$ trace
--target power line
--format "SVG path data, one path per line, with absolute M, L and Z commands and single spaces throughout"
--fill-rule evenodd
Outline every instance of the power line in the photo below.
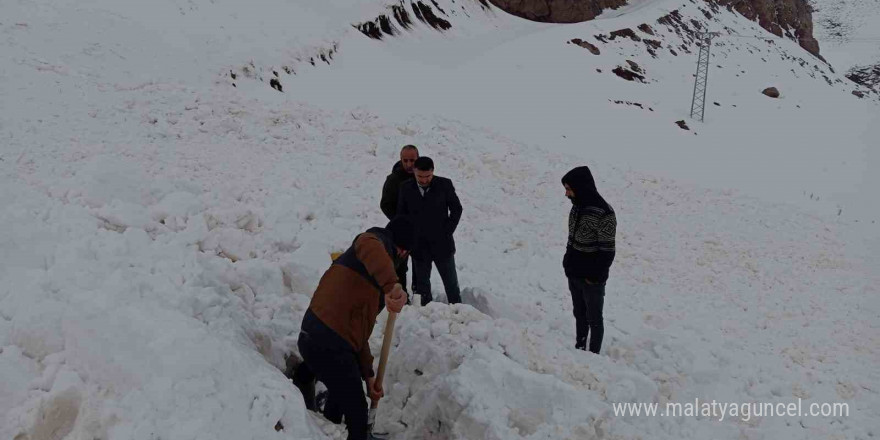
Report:
M 723 35 L 719 32 L 697 32 L 699 51 L 691 109 L 691 118 L 703 122 L 705 113 L 705 106 L 708 81 L 709 60 L 713 37 L 728 38 L 743 38 L 763 40 L 769 42 L 773 42 L 786 40 L 791 41 L 819 41 L 814 38 L 787 38 L 779 37 L 775 38 L 756 35 L 743 35 L 736 33 L 731 33 L 728 29 L 728 35 Z M 852 38 L 847 41 L 875 41 L 880 42 L 880 38 Z
M 739 38 L 750 38 L 771 41 L 813 41 L 822 42 L 815 38 L 784 38 L 780 37 L 774 38 L 770 37 L 745 35 L 735 34 L 729 34 L 724 37 Z M 880 42 L 880 37 L 875 38 L 853 38 L 847 39 L 847 42 L 854 41 Z

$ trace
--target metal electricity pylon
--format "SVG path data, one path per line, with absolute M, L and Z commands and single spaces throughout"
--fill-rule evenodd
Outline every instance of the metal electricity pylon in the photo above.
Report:
M 708 32 L 699 34 L 699 52 L 691 110 L 691 118 L 703 122 L 705 113 L 706 95 L 708 80 L 708 76 L 710 52 L 713 37 L 720 35 L 714 32 Z

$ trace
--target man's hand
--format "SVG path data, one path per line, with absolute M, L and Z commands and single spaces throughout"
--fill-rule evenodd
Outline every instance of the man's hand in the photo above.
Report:
M 375 380 L 375 377 L 367 378 L 367 389 L 369 398 L 373 401 L 377 401 L 384 397 L 384 391 L 381 385 L 377 386 L 378 385 Z
M 402 287 L 398 282 L 389 293 L 385 295 L 385 303 L 388 310 L 392 312 L 399 313 L 402 309 L 406 302 L 407 296 Z

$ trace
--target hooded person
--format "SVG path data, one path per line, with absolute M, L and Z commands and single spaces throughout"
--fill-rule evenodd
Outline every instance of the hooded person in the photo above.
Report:
M 606 282 L 609 276 L 609 270 L 615 256 L 616 215 L 613 209 L 597 191 L 593 176 L 587 165 L 571 169 L 561 180 L 565 190 L 565 194 L 571 201 L 573 205 L 569 214 L 569 233 L 563 264 L 573 302 L 573 312 L 576 323 L 576 349 L 587 350 L 587 340 L 589 335 L 589 350 L 594 353 L 599 353 L 604 333 L 603 311 Z
M 406 295 L 398 281 L 395 271 L 395 261 L 407 256 L 415 241 L 414 225 L 407 217 L 397 217 L 384 228 L 371 228 L 357 236 L 350 247 L 332 263 L 319 282 L 302 322 L 298 346 L 303 361 L 296 369 L 292 378 L 295 385 L 301 390 L 307 408 L 315 411 L 315 380 L 319 380 L 327 387 L 328 395 L 324 408 L 325 417 L 336 424 L 345 421 L 348 432 L 348 440 L 370 439 L 367 429 L 367 407 L 363 385 L 365 381 L 369 398 L 379 400 L 385 393 L 374 381 L 373 362 L 369 341 L 378 314 L 384 304 L 392 312 L 400 312 L 406 301 Z

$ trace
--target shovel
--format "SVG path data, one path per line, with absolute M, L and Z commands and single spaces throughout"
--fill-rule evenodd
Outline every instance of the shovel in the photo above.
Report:
M 384 374 L 391 347 L 395 322 L 398 314 L 389 310 L 389 314 L 385 326 L 382 346 L 379 364 L 376 377 L 376 383 L 380 388 L 383 383 Z M 373 431 L 379 400 L 372 400 L 368 414 L 368 431 L 374 438 L 379 438 L 388 434 L 386 433 L 374 433 Z

